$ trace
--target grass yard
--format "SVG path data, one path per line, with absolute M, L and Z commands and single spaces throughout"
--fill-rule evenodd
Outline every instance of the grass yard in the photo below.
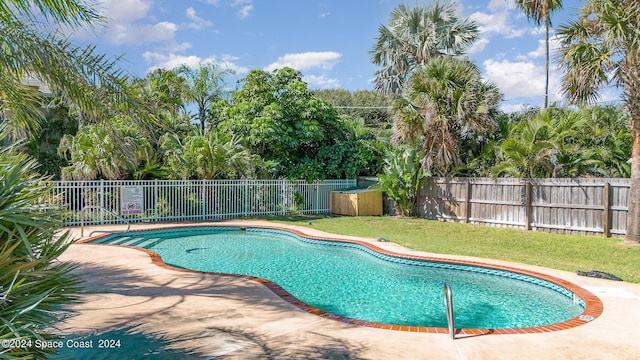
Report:
M 461 255 L 518 262 L 574 272 L 578 270 L 584 271 L 597 270 L 613 274 L 629 282 L 640 283 L 640 246 L 624 244 L 621 239 L 589 236 L 565 235 L 455 223 L 448 223 L 432 220 L 383 216 L 384 217 L 320 217 L 293 216 L 289 217 L 271 217 L 265 218 L 271 221 L 310 227 L 331 233 L 374 238 L 381 237 L 412 249 L 435 253 Z

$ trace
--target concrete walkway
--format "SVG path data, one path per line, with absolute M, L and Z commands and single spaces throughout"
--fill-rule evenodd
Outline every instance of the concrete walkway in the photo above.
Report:
M 264 286 L 254 281 L 208 274 L 177 272 L 154 265 L 146 253 L 132 249 L 113 246 L 74 244 L 63 254 L 61 260 L 75 263 L 78 267 L 73 271 L 83 279 L 85 288 L 79 303 L 73 306 L 77 314 L 59 325 L 58 334 L 72 341 L 89 335 L 95 342 L 91 349 L 85 349 L 84 355 L 142 358 L 314 359 L 578 359 L 640 359 L 640 335 L 634 330 L 640 323 L 640 285 L 582 277 L 569 272 L 492 260 L 438 255 L 413 251 L 392 243 L 381 243 L 367 238 L 377 246 L 396 252 L 479 261 L 532 270 L 565 279 L 585 288 L 600 297 L 604 305 L 604 312 L 599 318 L 585 325 L 562 331 L 534 334 L 467 336 L 452 341 L 448 334 L 413 333 L 362 327 L 322 318 L 303 311 L 284 301 Z M 119 348 L 98 347 L 98 340 L 104 345 L 116 338 L 121 340 Z M 259 221 L 233 221 L 228 224 L 247 225 L 270 225 Z M 309 228 L 290 226 L 311 235 L 327 234 Z M 136 229 L 177 225 L 173 224 L 132 225 Z M 85 228 L 85 235 L 98 228 Z M 79 228 L 69 229 L 79 237 Z M 123 227 L 111 226 L 105 228 L 114 229 Z

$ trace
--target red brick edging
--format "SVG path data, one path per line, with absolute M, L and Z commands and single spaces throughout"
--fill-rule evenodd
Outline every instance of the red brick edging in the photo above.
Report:
M 601 315 L 603 311 L 603 305 L 600 299 L 589 291 L 570 282 L 556 277 L 532 271 L 505 266 L 462 260 L 452 260 L 433 257 L 408 255 L 385 250 L 367 242 L 336 237 L 308 235 L 299 230 L 275 225 L 242 225 L 222 223 L 218 224 L 200 224 L 178 225 L 160 228 L 165 229 L 195 227 L 213 227 L 217 226 L 228 227 L 265 228 L 286 231 L 308 239 L 346 242 L 360 245 L 385 255 L 415 260 L 442 262 L 481 267 L 512 272 L 534 277 L 550 282 L 570 290 L 584 301 L 585 309 L 580 315 L 565 321 L 549 325 L 525 328 L 478 329 L 474 328 L 464 328 L 456 329 L 456 334 L 463 335 L 512 334 L 530 334 L 565 330 L 591 322 Z M 141 251 L 148 254 L 154 264 L 163 268 L 174 271 L 213 275 L 227 277 L 232 277 L 250 280 L 263 284 L 282 299 L 302 310 L 325 318 L 355 325 L 391 330 L 428 333 L 448 333 L 448 328 L 396 325 L 371 322 L 340 316 L 318 309 L 299 300 L 277 284 L 271 281 L 257 277 L 213 272 L 197 271 L 174 267 L 166 264 L 158 253 L 147 249 L 130 246 L 103 244 L 94 244 L 99 245 L 125 247 Z M 78 241 L 77 244 L 86 244 L 111 234 L 103 234 Z M 140 230 L 131 230 L 128 232 L 136 232 L 161 229 L 142 229 Z

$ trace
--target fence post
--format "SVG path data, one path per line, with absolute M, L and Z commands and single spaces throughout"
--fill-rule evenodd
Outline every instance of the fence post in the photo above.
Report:
M 207 179 L 203 179 L 201 183 L 200 184 L 200 188 L 201 208 L 201 219 L 203 220 L 205 219 L 206 207 L 206 200 L 205 191 Z
M 469 178 L 466 178 L 466 183 L 465 204 L 465 212 L 464 223 L 469 223 L 470 215 L 470 205 L 471 207 L 470 199 L 471 187 L 471 183 Z
M 104 194 L 104 179 L 101 179 L 100 182 L 100 193 L 99 191 L 100 197 L 100 224 L 104 224 L 104 207 L 105 203 Z
M 315 183 L 316 201 L 315 200 L 316 209 L 315 213 L 318 214 L 319 214 L 320 191 L 320 181 L 316 180 Z
M 610 235 L 610 230 L 611 226 L 610 221 L 610 182 L 604 182 L 603 201 L 604 209 L 603 214 L 603 236 L 608 238 Z
M 529 179 L 527 179 L 525 183 L 525 220 L 526 222 L 525 226 L 525 230 L 531 230 L 531 208 L 532 200 L 531 195 L 532 185 Z
M 156 178 L 154 181 L 154 221 L 158 221 L 159 214 L 158 193 L 158 181 Z

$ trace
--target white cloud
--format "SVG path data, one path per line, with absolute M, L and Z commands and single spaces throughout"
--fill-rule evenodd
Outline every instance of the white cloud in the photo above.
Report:
M 490 0 L 487 6 L 487 8 L 491 11 L 495 12 L 509 10 L 513 10 L 516 8 L 515 3 L 514 1 L 508 0 Z
M 485 69 L 485 77 L 496 84 L 507 100 L 519 98 L 524 98 L 543 97 L 545 92 L 545 75 L 544 66 L 538 66 L 531 62 L 520 61 L 514 62 L 507 60 L 498 61 L 494 59 L 489 59 L 484 61 L 483 65 Z M 549 90 L 549 101 L 554 102 L 562 99 L 559 89 L 561 76 L 557 69 L 550 69 Z
M 142 25 L 120 24 L 114 24 L 106 29 L 104 37 L 106 41 L 115 44 L 141 44 L 146 42 L 163 41 L 169 41 L 173 39 L 178 27 L 174 24 L 169 22 L 160 22 L 154 25 L 148 24 Z
M 206 27 L 209 27 L 213 25 L 211 21 L 198 17 L 195 10 L 193 7 L 189 7 L 186 11 L 186 14 L 188 18 L 192 20 L 193 21 L 186 26 L 195 30 L 200 30 Z
M 302 79 L 312 87 L 324 89 L 333 88 L 340 88 L 341 85 L 338 79 L 328 78 L 324 75 L 317 76 L 315 75 L 305 75 Z
M 502 9 L 497 12 L 491 13 L 476 12 L 470 15 L 468 19 L 475 21 L 478 25 L 480 33 L 485 35 L 496 34 L 501 35 L 507 38 L 512 38 L 519 37 L 528 32 L 528 28 L 517 28 L 512 25 L 510 21 L 510 12 L 506 9 Z
M 468 54 L 475 54 L 483 51 L 485 48 L 490 42 L 490 41 L 487 37 L 483 37 L 481 36 L 471 47 L 468 51 Z
M 320 68 L 324 70 L 330 70 L 339 60 L 342 55 L 336 52 L 307 52 L 303 53 L 287 54 L 278 58 L 275 62 L 264 67 L 264 71 L 273 71 L 273 70 L 285 67 L 290 67 L 295 69 L 301 71 L 313 68 Z
M 520 55 L 515 58 L 521 60 L 525 60 L 537 58 L 544 58 L 546 55 L 546 45 L 544 39 L 540 39 L 538 42 L 538 46 L 535 50 L 530 52 L 525 55 Z M 549 39 L 550 58 L 553 59 L 553 55 L 560 47 L 559 37 L 554 36 Z
M 125 44 L 131 44 L 138 45 L 146 42 L 165 41 L 169 41 L 173 39 L 178 26 L 170 22 L 163 22 L 140 24 L 134 23 L 139 20 L 143 20 L 148 18 L 148 14 L 153 4 L 153 0 L 101 0 L 99 7 L 101 12 L 107 19 L 107 23 L 102 30 L 104 40 L 110 43 L 118 45 Z
M 247 67 L 241 66 L 235 63 L 240 58 L 227 54 L 223 54 L 220 59 L 214 58 L 209 58 L 216 61 L 223 67 L 234 71 L 236 75 L 248 73 L 250 69 Z
M 169 70 L 181 65 L 184 64 L 188 65 L 190 67 L 198 67 L 202 60 L 200 57 L 194 55 L 188 56 L 180 55 L 171 53 L 171 54 L 160 53 L 156 52 L 150 52 L 148 51 L 143 54 L 143 57 L 147 63 L 154 63 L 148 70 L 149 72 L 159 68 L 161 68 Z
M 112 21 L 120 23 L 123 22 L 129 22 L 146 17 L 152 3 L 152 0 L 102 0 L 101 8 L 103 9 L 103 15 Z
M 241 18 L 245 18 L 249 16 L 251 11 L 254 8 L 253 5 L 245 5 L 247 6 L 243 6 L 238 12 L 238 13 Z
M 216 62 L 223 68 L 233 70 L 236 75 L 247 73 L 249 69 L 234 63 L 240 58 L 226 54 L 219 58 L 215 56 L 204 58 L 194 55 L 181 55 L 173 53 L 146 52 L 142 55 L 146 62 L 152 64 L 147 71 L 149 72 L 159 68 L 161 68 L 169 70 L 184 64 L 192 68 L 197 68 L 202 64 L 209 62 Z
M 185 51 L 191 48 L 193 48 L 192 47 L 191 43 L 187 42 L 179 43 L 173 42 L 169 42 L 163 49 L 169 53 L 172 53 Z
M 506 113 L 514 113 L 521 112 L 530 108 L 531 108 L 531 105 L 523 104 L 502 104 L 500 107 L 501 110 Z
M 253 2 L 253 0 L 236 0 L 230 5 L 235 8 L 239 8 L 238 12 L 238 16 L 242 17 L 240 18 L 245 18 L 249 16 L 251 11 L 254 9 Z

